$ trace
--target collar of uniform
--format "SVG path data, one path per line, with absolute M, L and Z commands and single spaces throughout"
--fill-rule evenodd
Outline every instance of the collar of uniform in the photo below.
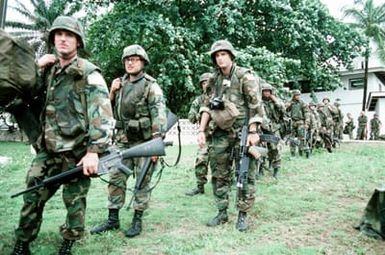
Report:
M 231 78 L 233 75 L 234 71 L 236 67 L 236 63 L 233 62 L 232 65 L 230 72 L 228 76 L 223 75 L 223 74 L 220 68 L 218 66 L 217 70 L 220 75 L 227 79 L 231 80 Z
M 62 72 L 64 72 L 68 73 L 68 67 L 74 64 L 75 63 L 77 63 L 78 57 L 77 59 L 77 55 L 75 55 L 68 64 L 62 67 L 61 66 L 59 61 L 55 63 L 54 69 L 55 67 L 55 73 L 58 74 Z
M 141 72 L 141 74 L 139 74 L 135 80 L 130 81 L 129 79 L 129 75 L 127 74 L 126 73 L 123 77 L 123 81 L 124 80 L 130 83 L 136 83 L 138 82 L 145 77 L 145 72 Z

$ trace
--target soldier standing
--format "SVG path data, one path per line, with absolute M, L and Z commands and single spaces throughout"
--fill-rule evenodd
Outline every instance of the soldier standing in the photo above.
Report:
M 366 140 L 367 138 L 367 123 L 368 121 L 367 116 L 366 116 L 364 111 L 361 111 L 360 116 L 358 118 L 358 126 L 356 140 Z
M 325 104 L 323 103 L 319 103 L 318 106 L 318 112 L 320 119 L 321 126 L 320 133 L 321 138 L 323 139 L 324 145 L 328 152 L 331 153 L 332 151 L 333 142 L 332 138 L 333 132 L 333 125 L 332 116 L 329 110 Z
M 334 127 L 334 137 L 339 138 L 337 139 L 341 140 L 344 138 L 342 137 L 343 131 L 343 118 L 344 116 L 340 108 L 340 104 L 337 100 L 335 103 L 334 101 L 335 110 L 335 114 L 333 115 Z
M 298 149 L 299 155 L 302 156 L 304 150 L 306 149 L 305 144 L 305 129 L 308 129 L 309 123 L 308 115 L 307 113 L 308 109 L 306 104 L 301 98 L 300 100 L 301 92 L 298 90 L 293 90 L 292 94 L 293 94 L 292 100 L 290 101 L 286 110 L 290 115 L 292 123 L 292 132 L 291 134 L 292 138 L 297 138 L 300 142 Z M 296 149 L 296 145 L 291 141 L 290 146 L 291 156 L 295 156 Z
M 349 139 L 351 140 L 355 139 L 353 137 L 353 130 L 355 129 L 353 117 L 352 117 L 351 113 L 347 113 L 347 118 L 349 119 L 345 122 L 344 133 L 344 134 L 348 134 L 349 135 Z
M 83 164 L 83 175 L 63 185 L 63 200 L 67 210 L 66 222 L 61 226 L 60 231 L 64 239 L 58 254 L 70 254 L 73 244 L 84 235 L 85 227 L 86 196 L 90 186 L 90 180 L 89 176 L 96 173 L 99 160 L 99 154 L 105 151 L 110 142 L 113 121 L 111 106 L 108 96 L 108 89 L 99 69 L 91 63 L 77 56 L 78 48 L 85 48 L 85 42 L 82 26 L 76 19 L 66 16 L 60 16 L 54 21 L 49 33 L 49 43 L 56 48 L 56 55 L 48 54 L 40 58 L 37 62 L 43 74 L 42 79 L 47 90 L 45 105 L 42 114 L 42 131 L 38 145 L 38 152 L 34 159 L 28 172 L 26 182 L 28 187 L 34 186 L 36 182 Z M 12 254 L 30 254 L 29 243 L 36 238 L 40 229 L 45 204 L 55 193 L 59 189 L 60 184 L 41 188 L 29 193 L 24 194 L 24 204 L 21 210 L 19 225 L 15 232 L 17 240 Z
M 370 134 L 370 140 L 379 140 L 380 129 L 381 129 L 382 124 L 378 117 L 378 114 L 374 114 L 374 116 L 372 120 L 371 118 L 370 125 L 371 129 Z
M 309 102 L 309 113 L 308 111 L 309 117 L 309 127 L 308 131 L 310 135 L 311 139 L 309 146 L 311 146 L 311 149 L 318 141 L 319 143 L 321 139 L 319 135 L 319 131 L 321 127 L 321 121 L 319 115 L 317 111 L 317 108 L 315 103 L 311 102 L 310 104 Z
M 212 182 L 214 195 L 219 213 L 206 225 L 211 226 L 216 226 L 224 223 L 228 221 L 227 209 L 229 204 L 229 193 L 231 188 L 232 172 L 232 166 L 233 160 L 231 156 L 234 152 L 234 148 L 239 148 L 239 131 L 244 124 L 248 125 L 249 133 L 247 139 L 247 145 L 255 145 L 259 140 L 258 129 L 263 117 L 263 109 L 261 105 L 260 84 L 262 80 L 254 75 L 250 69 L 239 67 L 234 63 L 236 53 L 231 43 L 225 40 L 219 40 L 212 45 L 210 53 L 213 62 L 216 68 L 217 68 L 209 85 L 213 90 L 213 95 L 208 104 L 201 108 L 202 113 L 198 136 L 198 144 L 203 148 L 206 143 L 205 129 L 212 120 L 213 126 L 212 141 L 210 151 L 210 166 L 212 173 Z M 251 209 L 255 200 L 255 177 L 256 165 L 255 160 L 251 158 L 250 161 L 246 187 L 239 195 L 237 202 L 237 208 L 239 212 L 236 227 L 239 231 L 244 231 L 248 229 L 247 218 L 247 214 Z
M 208 144 L 206 146 L 198 149 L 197 155 L 195 163 L 195 174 L 197 181 L 197 187 L 186 193 L 186 195 L 191 196 L 204 193 L 204 186 L 207 182 L 208 166 L 209 161 Z M 203 91 L 202 95 L 196 97 L 191 106 L 188 114 L 188 118 L 190 122 L 194 124 L 199 123 L 200 119 L 200 111 L 199 113 L 200 108 L 208 99 L 209 95 L 207 87 L 209 83 L 209 79 L 212 77 L 211 73 L 205 73 L 200 76 L 199 82 L 201 87 Z M 208 134 L 209 131 L 207 127 L 205 131 L 206 137 L 206 142 L 207 140 L 209 143 Z
M 267 122 L 262 125 L 262 129 L 264 133 L 272 134 L 280 138 L 281 123 L 285 113 L 285 106 L 283 102 L 279 98 L 274 95 L 274 88 L 269 84 L 263 84 L 262 89 L 262 102 L 264 109 Z M 272 167 L 273 167 L 273 177 L 276 178 L 279 170 L 281 166 L 281 154 L 277 144 L 267 143 L 268 151 L 268 157 Z
M 121 78 L 116 78 L 112 83 L 110 93 L 110 98 L 113 104 L 114 114 L 116 121 L 116 131 L 114 140 L 120 148 L 125 149 L 163 135 L 166 129 L 167 122 L 165 101 L 160 87 L 154 78 L 145 73 L 144 68 L 150 62 L 146 52 L 140 45 L 130 45 L 124 49 L 121 59 L 125 69 L 126 74 Z M 124 205 L 126 194 L 126 189 L 128 176 L 117 169 L 110 174 L 110 183 L 108 186 L 108 206 L 109 212 L 107 221 L 91 230 L 91 234 L 96 234 L 120 228 L 119 217 L 119 211 Z M 133 206 L 135 210 L 130 228 L 125 233 L 126 237 L 130 238 L 139 235 L 142 229 L 142 219 L 143 211 L 147 209 L 150 197 L 150 183 L 152 174 L 155 168 L 158 157 L 152 157 L 153 164 L 147 176 L 145 177 L 143 185 L 135 195 Z M 124 164 L 135 172 L 135 176 L 139 176 L 145 157 L 129 159 L 123 161 Z

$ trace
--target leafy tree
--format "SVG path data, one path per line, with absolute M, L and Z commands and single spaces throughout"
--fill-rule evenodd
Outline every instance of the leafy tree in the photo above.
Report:
M 337 69 L 343 65 L 348 65 L 360 50 L 361 40 L 359 34 L 346 25 L 332 18 L 325 7 L 317 0 L 230 0 L 185 1 L 171 0 L 142 0 L 130 1 L 124 0 L 116 3 L 110 11 L 95 20 L 90 26 L 88 32 L 88 44 L 95 61 L 101 66 L 108 82 L 124 72 L 120 57 L 124 47 L 134 43 L 142 45 L 148 52 L 152 63 L 149 67 L 149 73 L 156 77 L 166 94 L 169 108 L 185 115 L 193 96 L 201 92 L 195 85 L 200 74 L 209 70 L 213 66 L 207 53 L 215 40 L 227 38 L 239 52 L 237 61 L 240 65 L 252 67 L 256 73 L 279 88 L 290 83 L 306 86 L 309 91 L 319 88 L 332 89 L 338 86 Z
M 81 9 L 81 1 L 68 0 L 70 1 L 62 0 L 54 0 L 50 1 L 40 0 L 29 0 L 29 4 L 25 3 L 25 1 L 15 0 L 15 6 L 8 6 L 20 15 L 19 19 L 24 21 L 6 21 L 6 27 L 15 30 L 10 33 L 13 35 L 25 39 L 30 43 L 37 53 L 38 56 L 48 52 L 48 32 L 54 20 L 61 15 L 67 15 L 71 16 L 76 13 Z M 28 8 L 30 4 L 34 8 Z
M 364 89 L 363 94 L 363 99 L 362 110 L 364 111 L 366 108 L 366 99 L 368 79 L 368 72 L 369 60 L 371 52 L 370 41 L 372 40 L 378 45 L 379 49 L 379 55 L 385 62 L 385 3 L 379 6 L 375 6 L 372 0 L 365 1 L 357 1 L 356 5 L 350 8 L 346 8 L 344 12 L 345 16 L 349 16 L 354 18 L 355 22 L 350 25 L 355 28 L 359 31 L 364 34 L 365 38 L 365 49 L 364 53 L 365 61 Z

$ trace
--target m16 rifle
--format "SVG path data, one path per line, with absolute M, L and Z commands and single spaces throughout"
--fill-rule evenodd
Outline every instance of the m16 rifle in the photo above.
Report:
M 118 149 L 111 149 L 108 155 L 102 156 L 99 160 L 96 176 L 100 176 L 108 173 L 112 170 L 117 168 L 124 173 L 129 176 L 132 174 L 132 170 L 128 169 L 122 162 L 123 159 L 138 157 L 165 156 L 165 148 L 168 144 L 163 141 L 162 138 L 156 138 L 128 149 L 122 151 Z M 49 186 L 54 185 L 59 185 L 77 177 L 82 176 L 83 172 L 83 166 L 78 166 L 78 167 L 71 169 L 57 175 L 43 179 L 35 185 L 15 194 L 11 195 L 11 199 L 25 193 L 31 192 L 40 188 Z

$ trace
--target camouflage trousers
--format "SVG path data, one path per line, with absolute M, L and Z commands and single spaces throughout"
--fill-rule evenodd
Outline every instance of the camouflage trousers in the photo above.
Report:
M 378 129 L 371 129 L 370 138 L 370 140 L 379 140 L 380 130 Z
M 209 158 L 208 145 L 203 148 L 199 148 L 197 154 L 197 156 L 195 162 L 195 174 L 197 181 L 197 186 L 202 186 L 206 184 L 207 182 L 208 168 Z
M 211 140 L 211 145 L 209 150 L 210 166 L 212 173 L 212 178 L 211 180 L 213 188 L 213 193 L 218 210 L 223 210 L 228 208 L 229 204 L 229 194 L 231 190 L 233 175 L 232 163 L 233 163 L 232 155 L 234 152 L 234 148 L 239 148 L 238 134 L 226 131 L 220 129 L 216 129 L 213 134 Z M 239 194 L 237 201 L 237 210 L 247 212 L 251 210 L 254 204 L 255 198 L 255 185 L 256 163 L 254 159 L 250 159 L 250 160 L 247 184 Z
M 357 130 L 357 134 L 356 139 L 359 140 L 364 140 L 366 137 L 366 127 L 361 127 L 359 126 Z
M 278 144 L 268 143 L 267 142 L 268 154 L 268 158 L 270 163 L 271 161 L 271 166 L 274 168 L 280 168 L 281 166 L 281 152 L 279 147 Z
M 110 184 L 108 186 L 108 209 L 121 209 L 124 205 L 126 199 L 127 181 L 129 177 L 125 174 L 117 169 L 111 171 L 109 180 Z M 156 168 L 156 164 L 152 164 L 151 168 L 148 173 L 144 179 L 142 186 L 136 194 L 134 198 L 133 208 L 136 210 L 143 211 L 147 209 L 149 205 L 150 195 L 150 185 L 152 174 Z M 134 171 L 135 176 L 138 177 L 140 174 L 142 166 L 146 158 L 142 156 L 141 158 L 127 159 L 123 160 L 123 164 L 130 169 Z M 130 148 L 126 146 L 122 147 L 121 145 L 121 149 L 125 149 Z
M 341 124 L 337 123 L 336 122 L 336 126 L 335 124 L 333 131 L 334 131 L 334 137 L 338 138 L 340 140 L 344 139 L 343 138 L 343 126 Z
M 305 143 L 305 132 L 304 121 L 300 121 L 293 121 L 292 126 L 292 132 L 291 134 L 292 138 L 298 138 L 298 139 L 300 143 L 298 147 L 299 152 L 302 153 L 303 149 L 304 151 Z M 296 149 L 296 145 L 294 143 L 290 143 L 290 151 L 293 153 L 295 153 Z
M 79 239 L 84 235 L 85 229 L 86 196 L 90 186 L 90 178 L 86 177 L 81 177 L 73 179 L 62 185 L 63 189 L 62 197 L 67 211 L 65 222 L 60 228 L 61 235 L 66 239 L 73 240 Z M 37 236 L 41 226 L 44 207 L 46 203 L 55 193 L 59 189 L 60 185 L 52 185 L 52 186 L 41 188 L 32 192 L 24 194 L 23 198 L 24 202 L 20 216 L 19 225 L 15 232 L 17 239 L 26 242 L 33 241 Z M 42 150 L 35 157 L 27 174 L 26 183 L 28 187 L 34 186 L 38 180 L 55 175 L 59 174 L 67 170 L 75 167 L 80 158 L 75 157 L 72 152 L 57 153 L 53 155 Z

